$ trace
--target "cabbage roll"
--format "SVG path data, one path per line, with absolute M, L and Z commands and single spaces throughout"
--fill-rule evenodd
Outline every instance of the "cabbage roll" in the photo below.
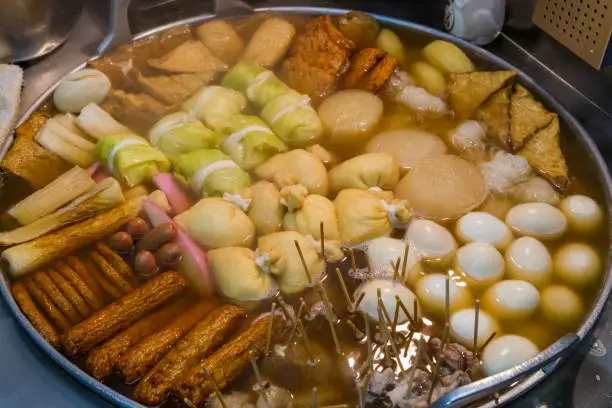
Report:
M 153 126 L 149 132 L 149 140 L 151 144 L 163 152 L 166 156 L 172 160 L 176 159 L 179 155 L 197 150 L 218 148 L 218 137 L 216 133 L 202 124 L 202 123 L 190 114 L 185 112 L 177 112 L 166 116 L 161 119 Z
M 255 234 L 255 229 L 253 224 L 246 214 L 233 204 L 218 197 L 209 197 L 200 200 L 188 210 L 176 216 L 174 220 L 192 239 L 204 248 L 218 248 L 231 246 L 248 247 L 252 245 Z
M 243 188 L 250 186 L 251 182 L 249 175 L 227 156 L 219 150 L 211 149 L 207 150 L 203 149 L 180 155 L 176 160 L 175 166 L 179 173 L 188 181 L 195 192 L 204 196 L 221 196 L 225 193 L 233 193 Z
M 348 188 L 363 189 L 377 188 L 383 190 L 393 190 L 399 182 L 399 166 L 393 155 L 386 153 L 367 153 L 352 158 L 341 163 L 330 170 L 329 175 L 330 189 L 332 194 Z
M 153 178 L 156 174 L 167 172 L 170 167 L 170 163 L 164 154 L 150 145 L 146 140 L 138 136 L 131 134 L 109 136 L 99 139 L 95 146 L 94 153 L 98 160 L 105 163 L 112 175 L 130 188 Z
M 225 122 L 227 118 L 243 111 L 247 106 L 247 99 L 243 94 L 237 91 L 219 86 L 207 86 L 202 88 L 182 104 L 182 109 L 187 112 L 191 113 L 210 127 L 215 130 Z
M 289 87 L 279 79 L 276 76 L 272 71 L 265 69 L 257 64 L 252 62 L 243 61 L 238 63 L 226 73 L 222 81 L 221 85 L 244 93 L 251 102 L 256 106 L 260 108 L 264 107 L 267 103 L 279 96 L 287 93 L 291 91 Z
M 287 147 L 270 129 L 262 120 L 255 116 L 240 115 L 238 114 L 230 117 L 220 126 L 216 127 L 224 139 L 222 146 L 222 150 L 243 169 L 249 170 L 261 164 L 277 153 L 286 151 Z
M 302 149 L 296 149 L 285 153 L 278 154 L 256 168 L 255 172 L 257 176 L 265 180 L 273 182 L 282 188 L 288 186 L 298 184 L 305 186 L 310 194 L 317 194 L 326 196 L 328 192 L 328 178 L 326 168 L 317 156 Z
M 255 254 L 252 250 L 242 247 L 227 247 L 209 251 L 207 254 L 209 263 L 214 275 L 217 288 L 224 296 L 240 301 L 255 300 L 259 300 L 274 295 L 277 289 L 276 284 L 269 274 L 262 271 L 255 261 Z
M 310 100 L 308 96 L 300 94 L 294 91 L 290 91 L 273 99 L 265 105 L 260 114 L 263 120 L 268 123 L 277 136 L 287 144 L 292 147 L 305 147 L 318 143 L 322 137 L 323 131 L 323 125 L 317 113 L 310 104 Z
M 317 252 L 312 244 L 305 236 L 293 231 L 283 231 L 263 236 L 258 239 L 258 247 L 256 252 L 258 261 L 263 270 L 268 272 L 276 276 L 281 292 L 288 294 L 292 294 L 300 292 L 307 286 L 309 282 L 298 252 L 295 242 L 297 242 L 303 254 L 311 278 L 315 283 L 324 271 L 324 262 Z

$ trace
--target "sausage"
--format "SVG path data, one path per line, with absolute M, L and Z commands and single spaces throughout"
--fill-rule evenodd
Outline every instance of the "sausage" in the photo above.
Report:
M 23 313 L 24 313 L 30 322 L 49 344 L 56 348 L 59 348 L 61 344 L 59 335 L 53 325 L 49 322 L 38 308 L 30 296 L 23 282 L 17 282 L 12 287 L 12 294 Z
M 132 270 L 129 265 L 125 262 L 123 258 L 112 250 L 108 245 L 100 241 L 96 244 L 96 248 L 98 251 L 119 274 L 129 282 L 133 283 L 135 278 Z
M 86 360 L 86 370 L 91 373 L 94 378 L 101 380 L 112 374 L 117 362 L 123 354 L 139 341 L 149 335 L 155 332 L 169 322 L 175 317 L 186 310 L 189 304 L 183 300 L 179 299 L 144 317 L 134 323 L 126 329 L 96 348 L 90 351 Z
M 92 312 L 90 308 L 85 301 L 81 296 L 69 282 L 57 271 L 53 269 L 49 269 L 47 273 L 53 282 L 59 290 L 74 307 L 82 319 L 89 316 Z
M 69 256 L 64 259 L 65 263 L 76 272 L 86 285 L 88 289 L 90 289 L 95 299 L 91 305 L 96 310 L 100 309 L 104 304 L 105 296 L 106 296 L 102 288 L 82 261 L 77 256 Z M 60 262 L 56 263 L 56 267 L 61 273 L 63 269 L 60 265 L 64 262 Z M 82 294 L 88 301 L 92 300 L 82 293 Z
M 177 238 L 177 230 L 175 224 L 168 222 L 160 224 L 154 228 L 141 239 L 136 248 L 140 251 L 142 250 L 155 251 L 164 244 L 173 241 Z
M 53 323 L 60 331 L 64 331 L 68 329 L 73 325 L 70 322 L 55 305 L 52 301 L 34 282 L 31 278 L 26 278 L 24 283 L 29 293 L 39 306 L 44 313 L 50 318 Z
M 207 379 L 202 370 L 203 365 L 214 379 L 221 390 L 242 373 L 249 364 L 249 352 L 253 351 L 253 357 L 257 358 L 263 353 L 267 338 L 268 326 L 270 317 L 266 316 L 256 322 L 244 332 L 234 338 L 201 363 L 196 364 L 186 372 L 176 391 L 181 397 L 189 399 L 194 405 L 199 406 L 214 392 L 213 386 Z M 279 323 L 281 319 L 277 315 L 275 323 Z
M 61 340 L 68 354 L 74 357 L 87 352 L 97 345 L 105 341 L 119 331 L 125 328 L 157 307 L 163 304 L 184 290 L 187 285 L 184 279 L 176 272 L 170 271 L 162 274 L 95 313 L 87 319 L 73 327 L 62 336 Z
M 245 318 L 245 311 L 241 308 L 234 306 L 224 306 L 209 314 L 192 329 L 169 352 L 143 379 L 135 389 L 133 398 L 137 401 L 147 405 L 154 406 L 161 404 L 175 385 L 180 382 L 182 376 L 189 368 L 208 355 L 236 330 Z
M 80 322 L 82 319 L 74 307 L 60 291 L 51 279 L 47 273 L 43 271 L 39 271 L 34 274 L 33 278 L 35 283 L 53 302 L 70 321 L 74 324 Z
M 99 252 L 95 250 L 91 250 L 89 254 L 93 261 L 95 262 L 99 269 L 105 277 L 110 282 L 124 293 L 128 293 L 134 289 L 134 286 L 117 271 L 113 267 Z
M 97 297 L 93 290 L 89 288 L 83 277 L 64 261 L 57 261 L 54 266 L 56 271 L 64 277 L 75 289 L 93 310 L 95 311 L 103 307 L 102 300 Z
M 91 256 L 87 256 L 82 258 L 81 259 L 82 264 L 85 265 L 86 270 L 97 283 L 102 290 L 105 296 L 109 297 L 114 300 L 118 299 L 123 295 L 122 291 L 113 285 L 104 275 L 100 270 L 93 258 Z
M 200 302 L 182 314 L 162 329 L 146 338 L 141 341 L 122 356 L 117 364 L 117 369 L 127 383 L 132 383 L 143 377 L 195 324 L 216 307 L 217 303 L 213 301 L 206 300 Z

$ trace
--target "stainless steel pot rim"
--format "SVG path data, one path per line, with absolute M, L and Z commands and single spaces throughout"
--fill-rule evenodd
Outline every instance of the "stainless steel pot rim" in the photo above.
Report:
M 511 64 L 483 49 L 470 43 L 429 27 L 383 15 L 370 14 L 385 24 L 396 26 L 451 42 L 500 68 L 516 71 L 523 85 L 534 91 L 558 114 L 574 135 L 585 145 L 590 156 L 598 168 L 600 180 L 604 188 L 607 214 L 612 214 L 612 181 L 607 166 L 596 145 L 578 121 L 558 102 L 546 91 L 536 84 L 534 80 Z M 583 339 L 594 326 L 601 314 L 612 289 L 612 250 L 607 257 L 606 277 L 589 314 L 575 335 L 566 336 L 530 360 L 518 366 L 499 374 L 468 385 L 476 388 L 482 383 L 489 383 L 512 375 L 511 371 L 517 372 L 521 367 L 533 368 L 522 373 L 529 376 L 511 383 L 512 390 L 504 394 L 494 403 L 485 403 L 482 407 L 499 406 L 531 389 L 549 375 L 567 355 L 579 341 Z M 116 406 L 126 408 L 144 408 L 144 406 L 121 394 L 90 376 L 44 340 L 21 311 L 11 294 L 8 278 L 3 272 L 0 282 L 0 292 L 20 324 L 35 343 L 72 377 Z M 318 7 L 269 7 L 255 9 L 255 12 L 269 11 L 287 14 L 304 14 L 309 15 L 326 14 L 339 15 L 352 10 L 345 9 Z M 169 23 L 137 34 L 132 40 L 141 39 L 179 25 L 199 23 L 216 17 L 212 14 L 204 14 Z M 59 83 L 61 79 L 34 102 L 21 117 L 18 123 L 22 123 L 45 102 Z M 445 407 L 463 403 L 463 393 L 453 393 L 457 395 L 446 395 L 436 402 L 434 406 Z M 87 61 L 83 61 L 70 72 L 74 72 L 84 67 Z M 608 219 L 608 230 L 612 235 L 611 219 Z M 3 148 L 2 156 L 8 150 Z M 544 365 L 546 373 L 540 369 Z

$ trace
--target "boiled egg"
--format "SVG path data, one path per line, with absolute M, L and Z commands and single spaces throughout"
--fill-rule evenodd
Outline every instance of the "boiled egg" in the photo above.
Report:
M 474 343 L 474 333 L 476 318 L 476 311 L 472 308 L 460 310 L 452 314 L 450 321 L 450 335 L 454 340 L 472 350 Z M 493 317 L 481 309 L 478 314 L 477 347 L 481 347 L 492 334 L 494 332 L 499 332 L 499 326 Z
M 535 202 L 516 205 L 510 210 L 506 216 L 506 224 L 515 232 L 520 235 L 529 236 L 545 240 L 558 238 L 564 234 L 567 229 L 568 222 L 563 212 L 557 208 L 549 204 L 540 202 Z
M 483 352 L 482 359 L 482 365 L 485 375 L 490 376 L 498 373 L 522 363 L 537 355 L 539 351 L 536 345 L 526 338 L 515 335 L 505 335 L 492 340 Z
M 399 258 L 400 262 L 400 270 L 403 261 L 404 255 L 407 245 L 403 240 L 387 237 L 379 237 L 367 242 L 365 250 L 372 275 L 377 278 L 386 279 L 392 279 L 394 272 L 394 266 Z
M 87 68 L 72 73 L 66 76 L 60 83 L 54 92 L 53 97 L 54 103 L 58 110 L 65 112 L 79 113 L 84 107 L 90 103 L 100 104 L 104 101 L 111 89 L 111 83 L 109 79 L 103 72 L 93 69 Z
M 573 195 L 567 197 L 561 201 L 560 207 L 567 218 L 571 230 L 578 233 L 585 234 L 595 231 L 603 222 L 603 211 L 597 202 L 591 198 L 583 195 Z
M 552 324 L 559 327 L 570 329 L 576 328 L 584 313 L 584 305 L 581 298 L 573 291 L 568 287 L 560 285 L 552 285 L 541 291 L 541 303 L 542 315 Z
M 548 250 L 541 242 L 534 238 L 530 237 L 521 237 L 513 242 L 508 248 L 505 254 L 506 264 L 506 277 L 510 279 L 524 280 L 539 288 L 544 286 L 549 283 L 552 277 L 552 259 Z
M 450 261 L 456 250 L 457 246 L 456 242 L 452 234 L 444 227 L 432 221 L 423 219 L 414 219 L 410 224 L 404 236 L 404 240 L 415 247 L 416 252 L 422 259 L 443 262 Z
M 359 310 L 366 312 L 370 318 L 375 321 L 379 321 L 378 298 L 378 289 L 380 289 L 382 302 L 390 316 L 393 320 L 397 303 L 396 296 L 398 296 L 414 320 L 413 306 L 416 299 L 417 303 L 417 320 L 421 316 L 421 307 L 415 294 L 400 282 L 391 280 L 374 279 L 366 282 L 357 288 L 354 294 L 354 299 L 359 299 L 363 292 L 365 294 L 363 299 L 359 305 Z M 405 323 L 409 319 L 400 306 L 398 321 L 399 324 Z
M 455 270 L 464 277 L 469 286 L 477 290 L 482 290 L 503 279 L 505 267 L 504 257 L 501 254 L 493 245 L 485 242 L 472 242 L 461 247 L 457 250 L 455 262 Z
M 569 243 L 561 246 L 553 256 L 554 274 L 565 283 L 574 287 L 579 288 L 587 287 L 596 283 L 601 273 L 602 264 L 599 255 L 593 248 L 586 244 L 582 243 Z
M 446 286 L 446 276 L 443 274 L 429 274 L 420 279 L 416 285 L 416 293 L 424 309 L 425 314 L 431 315 L 433 317 L 441 320 L 445 318 Z M 450 310 L 451 314 L 455 311 L 466 308 L 471 307 L 474 302 L 472 295 L 466 287 L 464 282 L 460 282 L 450 279 L 449 286 L 449 290 Z
M 483 308 L 501 320 L 513 320 L 526 319 L 533 315 L 540 303 L 540 295 L 537 289 L 531 284 L 525 281 L 517 280 L 505 280 L 495 284 L 484 293 L 482 302 Z
M 463 216 L 457 221 L 455 229 L 458 239 L 464 243 L 477 242 L 485 242 L 490 244 L 500 250 L 505 250 L 513 238 L 511 231 L 506 224 L 491 214 L 483 211 L 474 211 Z

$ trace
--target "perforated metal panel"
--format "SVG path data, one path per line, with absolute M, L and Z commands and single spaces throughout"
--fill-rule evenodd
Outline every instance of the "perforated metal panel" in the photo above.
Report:
M 612 30 L 612 0 L 538 0 L 534 11 L 533 20 L 538 26 L 590 64 L 596 68 L 600 68 L 611 38 Z

